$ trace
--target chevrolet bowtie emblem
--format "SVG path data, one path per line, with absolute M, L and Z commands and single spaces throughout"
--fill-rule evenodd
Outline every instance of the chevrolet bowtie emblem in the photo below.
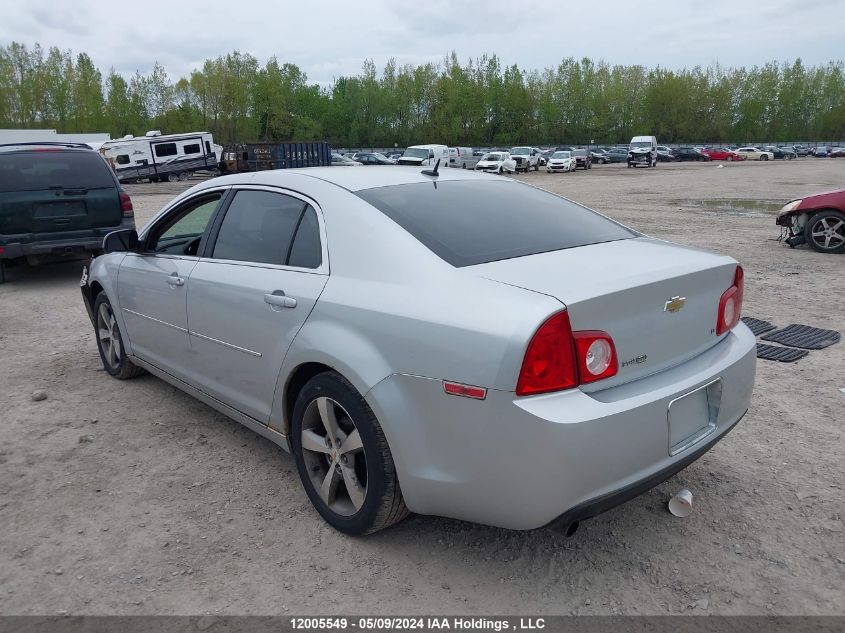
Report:
M 685 306 L 686 297 L 674 296 L 669 300 L 665 302 L 664 307 L 664 312 L 677 312 Z

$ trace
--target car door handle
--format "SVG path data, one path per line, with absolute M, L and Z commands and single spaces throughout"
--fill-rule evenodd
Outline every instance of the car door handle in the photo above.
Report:
M 275 290 L 271 293 L 264 294 L 264 301 L 271 306 L 275 306 L 283 308 L 294 308 L 298 305 L 296 299 L 286 296 L 284 292 L 280 290 Z
M 173 274 L 167 278 L 167 283 L 172 287 L 183 286 L 185 282 L 183 278 Z

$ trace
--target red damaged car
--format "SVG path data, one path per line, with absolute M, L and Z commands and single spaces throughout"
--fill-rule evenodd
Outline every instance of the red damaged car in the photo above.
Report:
M 727 148 L 720 148 L 710 147 L 700 151 L 702 153 L 710 157 L 711 160 L 719 160 L 734 161 L 745 160 L 745 157 Z
M 806 243 L 816 251 L 824 253 L 845 253 L 845 189 L 808 196 L 790 201 L 779 212 L 776 221 L 777 225 L 784 227 L 784 241 L 791 247 Z

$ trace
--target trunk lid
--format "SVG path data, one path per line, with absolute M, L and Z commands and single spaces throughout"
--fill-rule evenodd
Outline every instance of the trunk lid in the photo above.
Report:
M 715 331 L 720 296 L 732 285 L 736 264 L 734 259 L 648 238 L 634 238 L 561 250 L 477 265 L 466 269 L 486 278 L 555 297 L 567 307 L 573 330 L 603 330 L 613 338 L 620 368 L 616 376 L 580 387 L 585 391 L 595 391 L 647 376 L 681 363 L 703 352 L 718 341 Z
M 107 165 L 98 154 L 89 150 L 65 151 L 17 152 L 0 155 L 0 234 L 49 233 L 119 226 L 123 220 L 118 187 Z

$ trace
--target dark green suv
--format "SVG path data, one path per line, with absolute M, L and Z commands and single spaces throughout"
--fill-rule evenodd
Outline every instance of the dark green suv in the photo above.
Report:
M 4 269 L 8 260 L 25 260 L 32 264 L 55 258 L 79 258 L 100 250 L 105 236 L 111 231 L 135 227 L 133 206 L 130 198 L 121 188 L 112 170 L 102 157 L 86 145 L 51 143 L 0 145 L 0 282 L 4 281 Z

